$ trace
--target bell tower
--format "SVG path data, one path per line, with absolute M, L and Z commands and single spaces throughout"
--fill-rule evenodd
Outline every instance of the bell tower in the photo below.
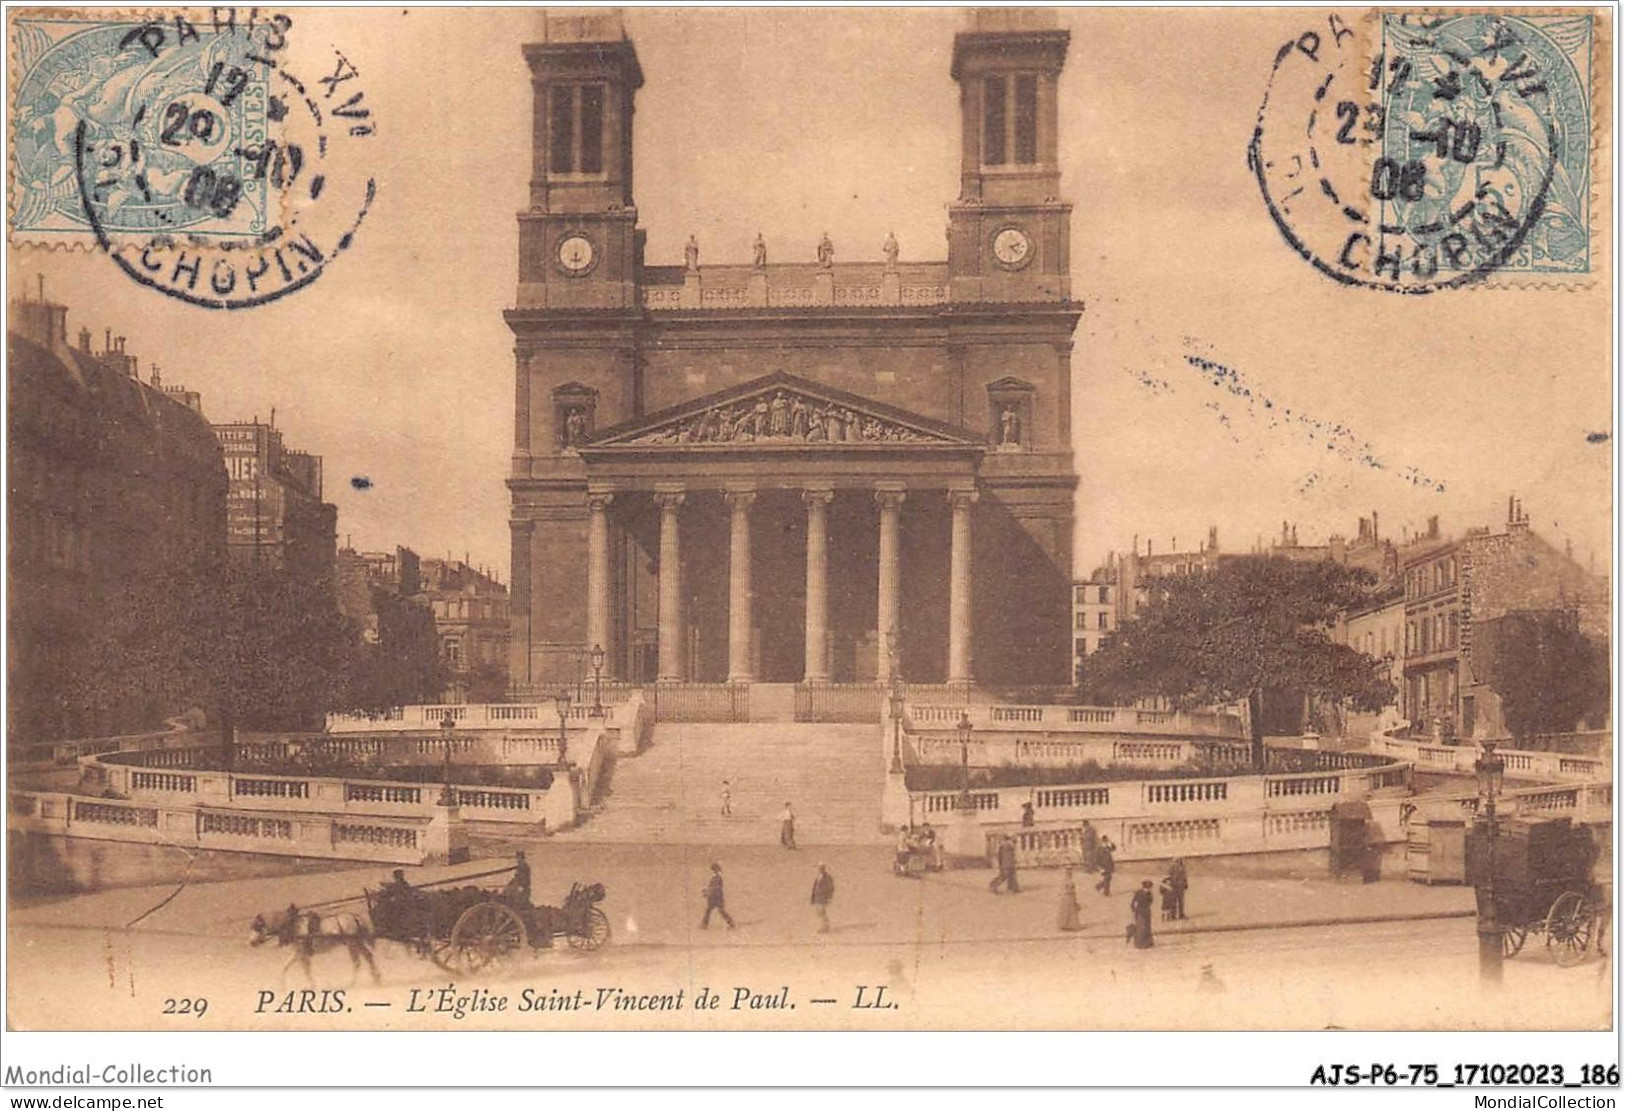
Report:
M 971 11 L 971 29 L 955 36 L 951 75 L 959 85 L 962 123 L 962 161 L 960 197 L 950 209 L 949 262 L 951 296 L 954 301 L 1066 301 L 1069 296 L 1069 241 L 1071 206 L 1060 199 L 1057 86 L 1069 44 L 1070 32 L 1056 27 L 1053 10 L 1008 8 Z
M 532 162 L 529 209 L 519 215 L 520 241 L 518 308 L 638 308 L 636 277 L 642 248 L 633 196 L 633 98 L 644 81 L 633 44 L 626 38 L 618 10 L 543 15 L 543 41 L 523 46 L 532 77 L 533 105 Z

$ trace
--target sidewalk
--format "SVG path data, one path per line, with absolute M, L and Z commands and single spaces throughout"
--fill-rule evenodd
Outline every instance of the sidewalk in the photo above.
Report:
M 1022 872 L 1020 894 L 990 894 L 991 869 L 949 871 L 911 880 L 892 876 L 890 848 L 843 846 L 786 851 L 774 846 L 666 846 L 479 842 L 468 865 L 406 870 L 414 884 L 510 865 L 514 847 L 525 847 L 533 868 L 533 901 L 557 906 L 574 880 L 605 882 L 609 893 L 604 906 L 619 946 L 681 947 L 803 945 L 808 943 L 949 945 L 1065 938 L 1122 938 L 1133 890 L 1145 879 L 1160 879 L 1161 869 L 1127 864 L 1116 874 L 1109 898 L 1094 891 L 1095 875 L 1076 873 L 1083 931 L 1067 935 L 1056 929 L 1063 874 L 1049 869 Z M 1154 912 L 1153 928 L 1160 935 L 1471 916 L 1474 893 L 1461 886 L 1424 887 L 1396 877 L 1371 884 L 1335 882 L 1308 853 L 1283 857 L 1191 862 L 1186 922 L 1164 924 Z M 13 905 L 16 924 L 118 930 L 145 913 L 135 930 L 209 937 L 246 937 L 247 923 L 259 912 L 353 898 L 387 879 L 391 866 L 345 866 L 329 871 L 217 881 L 143 886 Z M 739 928 L 698 928 L 711 861 L 723 863 L 729 909 Z M 818 863 L 827 863 L 837 882 L 831 934 L 819 937 L 808 897 Z M 478 881 L 500 886 L 501 877 Z

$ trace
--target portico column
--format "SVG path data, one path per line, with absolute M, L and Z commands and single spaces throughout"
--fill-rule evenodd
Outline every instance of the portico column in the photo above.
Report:
M 660 491 L 654 496 L 660 512 L 659 602 L 658 617 L 658 681 L 682 681 L 683 673 L 680 548 L 678 509 L 685 499 L 683 491 Z
M 881 488 L 875 494 L 880 507 L 879 536 L 879 576 L 877 618 L 878 639 L 877 676 L 882 683 L 892 679 L 892 651 L 900 654 L 899 631 L 900 589 L 899 576 L 900 508 L 906 496 L 901 488 Z
M 828 681 L 827 654 L 827 509 L 833 498 L 833 491 L 826 489 L 807 489 L 801 494 L 807 509 L 807 549 L 804 683 Z
M 728 490 L 724 496 L 730 510 L 729 619 L 728 683 L 747 683 L 753 680 L 751 635 L 753 624 L 753 595 L 751 574 L 750 508 L 757 494 L 747 490 Z
M 607 509 L 613 496 L 606 492 L 588 492 L 587 607 L 586 648 L 603 647 L 607 669 L 612 676 L 615 672 L 615 653 L 610 641 L 610 575 Z
M 978 494 L 973 490 L 949 490 L 948 495 L 951 508 L 951 545 L 950 560 L 948 682 L 968 684 L 972 678 L 971 629 L 971 513 Z

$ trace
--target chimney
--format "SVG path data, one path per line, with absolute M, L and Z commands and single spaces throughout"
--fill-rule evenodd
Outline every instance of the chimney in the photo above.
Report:
M 150 381 L 153 388 L 158 389 L 162 389 L 162 380 L 160 367 L 154 363 L 151 370 Z
M 111 354 L 113 350 L 113 342 L 111 328 L 106 328 L 104 335 L 104 354 Z
M 46 349 L 59 359 L 67 362 L 69 349 L 67 339 L 66 306 L 42 300 L 30 300 L 25 295 L 9 302 L 9 328 L 24 338 Z
M 1371 538 L 1374 543 L 1379 540 L 1378 514 L 1374 508 L 1371 518 Z
M 1147 545 L 1147 549 L 1146 554 L 1148 558 L 1152 555 L 1153 551 L 1153 542 L 1148 538 Z
M 81 327 L 78 335 L 79 345 L 79 350 L 86 354 L 90 354 L 92 334 L 89 329 L 85 327 Z
M 1509 525 L 1515 521 L 1516 517 L 1516 501 L 1515 496 L 1509 495 L 1508 501 L 1507 522 Z
M 1427 539 L 1436 539 L 1440 536 L 1439 518 L 1436 514 L 1428 518 L 1427 527 Z
M 1207 547 L 1210 552 L 1217 552 L 1218 548 L 1217 529 L 1216 525 L 1210 525 L 1208 532 L 1208 536 Z

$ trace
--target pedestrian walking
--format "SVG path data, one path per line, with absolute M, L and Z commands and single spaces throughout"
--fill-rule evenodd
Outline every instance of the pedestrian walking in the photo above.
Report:
M 721 815 L 724 817 L 731 817 L 733 812 L 731 798 L 731 782 L 727 779 L 722 780 L 721 799 Z
M 1025 828 L 1034 826 L 1035 820 L 1034 805 L 1032 801 L 1027 801 L 1022 804 L 1020 824 Z
M 1131 900 L 1132 923 L 1126 928 L 1126 940 L 1137 948 L 1144 949 L 1152 947 L 1153 943 L 1151 913 L 1153 902 L 1152 882 L 1146 879 L 1137 890 Z
M 1115 868 L 1114 847 L 1110 839 L 1102 839 L 1097 855 L 1097 862 L 1103 877 L 1095 885 L 1096 890 L 1104 896 L 1109 896 L 1111 892 L 1111 884 Z
M 1017 877 L 1015 841 L 1006 834 L 1001 840 L 995 853 L 998 872 L 989 885 L 990 892 L 997 894 L 1002 886 L 1010 893 L 1019 893 L 1020 889 Z
M 730 930 L 736 926 L 725 906 L 725 897 L 722 867 L 719 862 L 712 862 L 711 867 L 711 874 L 706 887 L 706 909 L 701 924 L 702 928 L 707 928 L 713 911 L 718 912 Z
M 1173 919 L 1178 920 L 1186 920 L 1185 899 L 1189 884 L 1187 868 L 1183 858 L 1175 858 L 1171 864 L 1168 881 L 1173 893 Z
M 1090 873 L 1098 870 L 1098 853 L 1100 845 L 1100 840 L 1097 832 L 1087 818 L 1083 823 L 1081 833 L 1083 868 Z
M 835 890 L 835 882 L 826 865 L 820 863 L 812 887 L 811 902 L 818 920 L 818 933 L 830 933 L 828 912 Z
M 797 847 L 795 839 L 795 816 L 790 802 L 786 801 L 784 808 L 780 815 L 781 832 L 780 836 L 781 844 L 786 850 L 795 850 Z
M 1082 929 L 1080 910 L 1074 878 L 1073 868 L 1064 868 L 1063 885 L 1058 920 L 1058 927 L 1061 931 L 1074 932 Z

